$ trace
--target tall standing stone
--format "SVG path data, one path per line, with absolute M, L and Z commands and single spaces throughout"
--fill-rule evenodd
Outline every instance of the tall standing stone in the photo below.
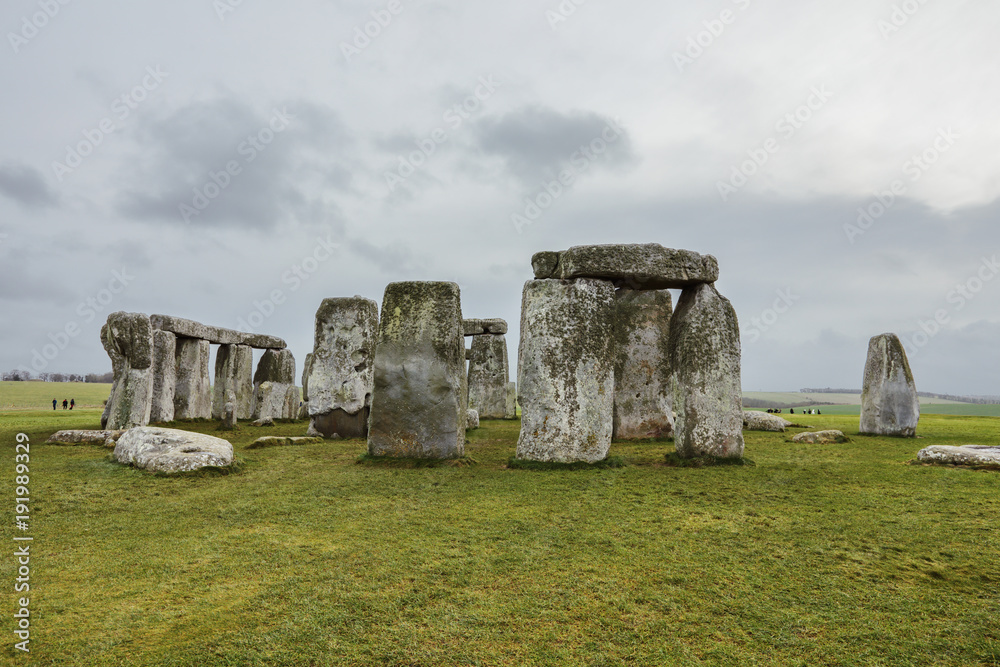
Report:
M 516 412 L 517 402 L 517 391 L 515 382 L 508 382 L 507 386 L 505 408 L 505 419 L 515 419 L 517 416 Z
M 150 422 L 168 422 L 174 420 L 174 402 L 176 379 L 176 336 L 172 333 L 160 330 L 153 330 L 153 386 L 150 417 Z
M 501 334 L 482 334 L 472 336 L 472 344 L 469 356 L 468 381 L 469 408 L 477 411 L 480 419 L 503 419 L 507 417 L 507 386 L 509 379 L 509 367 L 508 354 L 505 336 Z
M 148 424 L 151 410 L 153 386 L 153 345 L 152 328 L 148 316 L 140 313 L 115 312 L 110 315 L 101 330 L 101 340 L 112 361 L 114 379 L 112 389 L 102 419 L 102 427 L 110 430 L 125 429 Z
M 668 438 L 673 432 L 671 375 L 668 348 L 672 301 L 670 293 L 666 290 L 638 291 L 622 287 L 616 291 L 614 323 L 616 355 L 613 439 Z
M 383 299 L 378 341 L 374 358 L 374 384 L 368 436 L 368 452 L 374 456 L 433 458 L 454 458 L 463 456 L 467 408 L 464 391 L 466 384 L 464 339 L 459 286 L 451 282 L 398 282 L 387 285 Z
M 915 437 L 920 412 L 918 396 L 913 377 L 903 345 L 896 334 L 886 333 L 873 337 L 870 341 L 864 374 L 860 426 L 860 433 L 868 434 L 907 437 Z
M 518 459 L 558 462 L 596 462 L 606 458 L 611 442 L 614 389 L 614 357 L 612 327 L 614 287 L 607 281 L 584 278 L 570 281 L 544 279 L 527 281 L 523 289 L 517 389 L 522 413 L 522 424 L 516 452 Z
M 251 416 L 254 420 L 270 418 L 275 419 L 294 419 L 298 414 L 299 389 L 294 383 L 295 373 L 295 361 L 290 349 L 270 349 L 265 351 L 259 362 L 253 378 L 254 389 Z
M 213 419 L 225 419 L 225 404 L 233 400 L 236 418 L 240 420 L 250 419 L 252 412 L 251 408 L 253 393 L 252 373 L 253 369 L 253 349 L 247 345 L 220 345 L 216 355 L 212 410 Z
M 212 415 L 211 381 L 209 367 L 211 346 L 208 340 L 178 337 L 176 349 L 176 381 L 174 403 L 176 420 L 191 419 L 210 419 Z
M 366 438 L 374 384 L 374 357 L 378 333 L 379 312 L 377 302 L 358 296 L 351 298 L 325 298 L 316 313 L 314 347 L 310 363 L 309 376 L 304 384 L 309 390 L 308 409 L 312 429 L 325 437 Z
M 744 449 L 741 377 L 741 356 L 738 321 L 731 303 L 719 293 L 711 283 L 684 289 L 672 318 L 669 335 L 669 362 L 673 373 L 674 407 L 677 414 L 674 432 L 676 450 L 681 457 L 713 456 L 719 458 L 742 458 Z

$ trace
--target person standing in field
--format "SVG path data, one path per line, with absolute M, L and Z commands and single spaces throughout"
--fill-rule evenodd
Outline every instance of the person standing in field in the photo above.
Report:
M 57 409 L 57 399 L 53 399 L 52 402 L 52 409 L 55 410 Z
M 69 408 L 71 410 L 74 408 L 75 404 L 75 399 L 71 399 L 70 401 Z
M 62 406 L 64 410 L 66 410 L 68 406 L 68 402 L 65 398 L 62 402 Z

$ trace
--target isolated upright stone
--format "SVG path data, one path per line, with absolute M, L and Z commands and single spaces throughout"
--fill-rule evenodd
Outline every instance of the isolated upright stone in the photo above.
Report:
M 464 456 L 464 437 L 466 421 L 464 341 L 459 286 L 450 282 L 399 282 L 388 284 L 384 294 L 378 340 L 374 360 L 374 390 L 371 406 L 367 451 L 374 456 L 433 458 L 454 458 Z
M 237 419 L 248 420 L 252 414 L 251 408 L 253 393 L 252 374 L 253 370 L 253 348 L 245 345 L 220 345 L 216 355 L 212 410 L 213 419 L 224 419 L 226 402 L 233 401 Z
M 710 284 L 702 284 L 683 291 L 671 321 L 669 340 L 669 361 L 673 374 L 673 407 L 677 414 L 674 443 L 678 454 L 683 457 L 712 456 L 720 458 L 742 458 L 744 447 L 742 432 L 743 418 L 741 384 L 741 356 L 738 321 L 731 303 Z
M 255 420 L 270 418 L 275 419 L 294 419 L 298 414 L 299 389 L 294 383 L 295 369 L 295 360 L 290 350 L 284 349 L 278 350 L 270 349 L 265 351 L 259 362 L 253 378 L 254 389 L 251 416 Z
M 596 462 L 606 458 L 611 442 L 614 389 L 614 355 L 612 331 L 614 288 L 610 282 L 588 279 L 565 281 L 547 279 L 527 281 L 523 289 L 517 389 L 522 413 L 522 424 L 516 452 L 518 459 L 557 462 Z
M 114 379 L 112 389 L 102 419 L 102 428 L 114 430 L 147 425 L 150 417 L 153 387 L 153 340 L 150 320 L 146 315 L 139 313 L 114 312 L 110 315 L 101 330 L 101 340 L 112 361 Z
M 178 420 L 193 419 L 210 419 L 212 415 L 212 399 L 209 366 L 211 346 L 208 340 L 178 337 L 176 348 L 176 380 L 174 402 L 174 418 Z
M 366 438 L 374 384 L 374 357 L 378 332 L 379 313 L 377 302 L 358 296 L 351 298 L 325 298 L 316 313 L 315 324 L 314 350 L 311 356 L 309 377 L 303 383 L 309 390 L 308 411 L 312 428 L 326 437 Z
M 668 438 L 673 432 L 671 375 L 668 354 L 669 331 L 672 308 L 671 294 L 665 290 L 638 291 L 623 288 L 616 290 L 614 322 L 616 360 L 613 435 L 614 439 Z
M 160 330 L 153 330 L 153 386 L 150 418 L 150 422 L 168 422 L 174 420 L 174 400 L 176 380 L 176 336 L 172 333 Z
M 913 377 L 902 343 L 895 334 L 887 333 L 873 337 L 870 341 L 864 374 L 860 423 L 860 433 L 867 434 L 907 437 L 915 437 L 920 412 L 918 396 Z
M 507 346 L 505 336 L 500 334 L 473 335 L 469 361 L 468 381 L 469 408 L 477 410 L 480 419 L 503 419 L 507 417 L 507 385 L 509 381 L 509 366 Z
M 505 406 L 505 419 L 515 419 L 516 417 L 517 395 L 516 382 L 508 382 L 507 386 Z

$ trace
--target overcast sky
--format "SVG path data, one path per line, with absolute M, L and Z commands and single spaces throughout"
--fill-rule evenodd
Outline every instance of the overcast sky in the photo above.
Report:
M 736 307 L 742 331 L 745 390 L 860 387 L 868 339 L 886 331 L 906 339 L 918 390 L 1000 395 L 1000 228 L 1000 84 L 1000 4 L 979 0 L 695 1 L 519 0 L 483 3 L 432 0 L 262 2 L 250 0 L 178 0 L 168 3 L 49 0 L 5 0 L 0 16 L 6 43 L 0 48 L 0 334 L 0 368 L 87 373 L 111 370 L 98 333 L 107 313 L 118 310 L 168 314 L 282 336 L 300 364 L 312 347 L 313 316 L 322 298 L 359 294 L 380 301 L 386 283 L 402 280 L 450 280 L 461 284 L 464 317 L 504 317 L 510 324 L 511 374 L 515 376 L 520 300 L 533 252 L 593 243 L 650 242 L 716 255 L 721 268 L 718 288 Z

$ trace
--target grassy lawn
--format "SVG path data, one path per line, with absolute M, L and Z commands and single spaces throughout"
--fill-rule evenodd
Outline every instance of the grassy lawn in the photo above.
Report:
M 111 384 L 74 382 L 70 383 L 40 382 L 36 381 L 24 382 L 0 381 L 0 411 L 19 410 L 47 410 L 51 413 L 52 399 L 58 400 L 58 412 L 62 412 L 62 399 L 75 399 L 77 409 L 91 407 L 101 407 L 110 394 Z
M 238 475 L 160 478 L 112 463 L 105 448 L 42 445 L 56 428 L 98 427 L 100 410 L 16 412 L 0 415 L 0 440 L 8 466 L 0 490 L 12 501 L 15 433 L 31 435 L 32 542 L 32 655 L 17 657 L 10 631 L 0 653 L 7 664 L 60 665 L 916 665 L 996 664 L 1000 659 L 999 533 L 1000 473 L 908 465 L 919 448 L 934 443 L 1000 443 L 1000 418 L 925 416 L 918 440 L 856 437 L 848 445 L 793 446 L 784 434 L 746 433 L 749 467 L 674 468 L 662 465 L 671 442 L 615 443 L 611 453 L 629 461 L 625 468 L 545 472 L 506 469 L 516 443 L 518 422 L 489 421 L 468 436 L 471 465 L 414 468 L 356 461 L 366 447 L 362 440 L 244 450 L 259 435 L 305 435 L 304 421 L 221 435 L 209 421 L 181 426 L 230 438 L 246 465 Z M 803 416 L 811 426 L 857 432 L 856 416 Z M 17 566 L 11 555 L 0 557 L 0 582 L 11 587 Z M 16 595 L 10 591 L 4 604 L 7 630 Z M 3 522 L 8 546 L 13 535 L 12 516 Z

